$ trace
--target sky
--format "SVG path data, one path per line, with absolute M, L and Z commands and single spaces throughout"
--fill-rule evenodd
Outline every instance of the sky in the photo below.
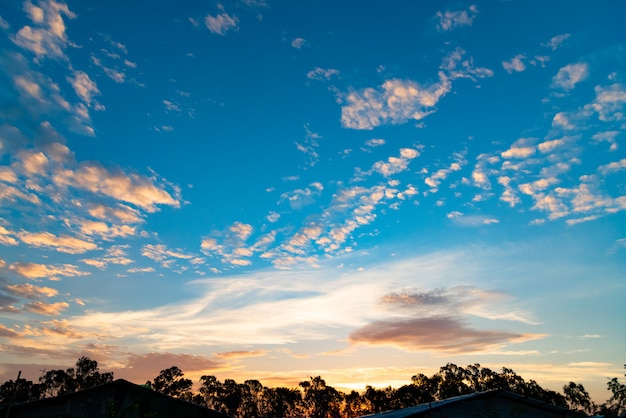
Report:
M 337 388 L 363 390 L 366 386 L 403 386 L 417 373 L 432 374 L 447 363 L 482 365 L 498 371 L 505 366 L 556 391 L 571 380 L 584 384 L 598 403 L 608 399 L 607 378 L 622 376 L 626 343 L 626 32 L 623 28 L 626 3 L 614 1 L 486 1 L 466 2 L 232 0 L 219 2 L 6 0 L 0 4 L 0 379 L 15 379 L 18 370 L 34 381 L 46 370 L 71 367 L 82 354 L 98 361 L 101 369 L 141 384 L 174 364 L 195 381 L 204 374 L 238 380 L 257 379 L 267 386 L 293 386 L 317 374 Z

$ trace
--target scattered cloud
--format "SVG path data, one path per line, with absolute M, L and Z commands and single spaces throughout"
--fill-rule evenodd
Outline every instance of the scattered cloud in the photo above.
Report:
M 362 130 L 370 130 L 378 126 L 388 124 L 402 124 L 411 120 L 419 121 L 436 111 L 436 106 L 440 99 L 451 91 L 452 85 L 451 81 L 460 78 L 469 78 L 473 80 L 493 76 L 493 70 L 474 66 L 472 58 L 464 59 L 466 52 L 458 48 L 443 58 L 438 75 L 438 81 L 427 85 L 423 85 L 411 80 L 395 79 L 386 80 L 379 88 L 368 88 L 357 90 L 352 90 L 344 95 L 341 120 L 343 127 Z
M 70 306 L 67 302 L 62 302 L 48 303 L 40 301 L 35 301 L 24 305 L 24 309 L 29 312 L 42 315 L 51 316 L 58 316 Z
M 526 69 L 526 65 L 524 62 L 526 56 L 522 54 L 518 54 L 509 61 L 503 61 L 502 64 L 503 68 L 510 74 L 514 72 L 522 72 Z
M 45 0 L 41 0 L 35 5 L 29 1 L 24 2 L 24 8 L 32 22 L 33 26 L 26 25 L 17 32 L 13 40 L 17 45 L 32 52 L 39 58 L 60 58 L 64 56 L 64 50 L 68 41 L 65 31 L 66 30 L 64 18 L 74 18 L 75 14 L 69 10 L 68 6 L 63 1 Z
M 466 10 L 462 10 L 438 12 L 435 16 L 436 24 L 437 29 L 441 31 L 450 31 L 463 26 L 471 26 L 478 13 L 478 9 L 474 4 Z
M 412 120 L 419 121 L 433 112 L 435 104 L 451 89 L 449 80 L 441 73 L 439 82 L 423 88 L 416 82 L 409 80 L 392 79 L 383 83 L 380 89 L 368 88 L 348 93 L 345 98 L 346 103 L 342 108 L 341 122 L 344 127 L 353 129 L 370 130 L 378 126 L 389 123 L 394 124 L 400 124 Z
M 293 39 L 291 43 L 291 45 L 293 48 L 300 49 L 305 46 L 306 46 L 306 42 L 307 43 L 305 39 L 300 37 L 296 37 L 298 38 Z
M 340 74 L 339 70 L 330 68 L 331 69 L 320 68 L 322 67 L 316 67 L 315 69 L 308 72 L 306 77 L 311 80 L 325 81 L 329 81 L 333 78 L 338 76 Z
M 209 29 L 211 33 L 217 34 L 223 36 L 230 31 L 238 32 L 239 28 L 239 18 L 235 15 L 230 15 L 225 12 L 223 6 L 220 4 L 218 4 L 218 11 L 222 13 L 215 14 L 215 16 L 208 14 L 205 19 L 205 26 Z
M 561 47 L 564 42 L 570 37 L 570 34 L 565 34 L 557 35 L 552 38 L 547 42 L 541 45 L 549 48 L 553 50 L 553 51 Z
M 553 79 L 553 87 L 559 88 L 568 91 L 572 90 L 576 84 L 587 79 L 589 72 L 588 64 L 584 63 L 576 63 L 567 65 L 561 68 Z
M 65 236 L 58 237 L 48 232 L 32 233 L 23 231 L 18 234 L 21 241 L 28 245 L 35 247 L 44 247 L 71 254 L 80 254 L 99 248 L 96 244 L 92 242 L 83 240 L 75 237 Z
M 5 290 L 12 295 L 27 299 L 32 299 L 37 300 L 46 297 L 52 297 L 58 295 L 58 291 L 52 288 L 43 286 L 41 287 L 37 286 L 27 283 L 23 284 L 7 285 Z
M 80 271 L 77 266 L 69 264 L 63 264 L 51 265 L 39 264 L 28 262 L 23 263 L 17 262 L 10 265 L 9 269 L 19 275 L 29 279 L 36 279 L 45 278 L 54 279 L 59 276 L 72 277 L 89 275 L 89 272 Z

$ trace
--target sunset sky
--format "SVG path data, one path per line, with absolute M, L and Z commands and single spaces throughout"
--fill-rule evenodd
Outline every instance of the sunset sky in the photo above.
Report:
M 44 369 L 71 367 L 82 354 L 98 361 L 102 370 L 141 384 L 174 364 L 195 381 L 204 374 L 241 381 L 253 378 L 268 386 L 293 385 L 318 374 L 334 387 L 362 390 L 366 386 L 404 385 L 417 373 L 431 374 L 447 362 L 509 368 L 556 391 L 571 380 L 584 384 L 598 402 L 608 399 L 607 378 L 623 376 L 626 357 L 626 59 L 625 2 L 617 1 L 293 1 L 281 0 L 183 1 L 3 1 L 0 5 L 0 381 L 16 378 L 18 369 L 35 381 Z

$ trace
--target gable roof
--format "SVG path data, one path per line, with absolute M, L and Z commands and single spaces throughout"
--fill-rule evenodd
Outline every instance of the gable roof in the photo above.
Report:
M 551 404 L 547 402 L 527 397 L 508 391 L 498 389 L 469 394 L 448 398 L 438 401 L 418 405 L 397 410 L 383 412 L 364 416 L 370 418 L 405 418 L 416 417 L 425 412 L 430 411 L 437 410 L 445 406 L 488 397 L 491 396 L 499 396 L 503 398 L 555 413 L 565 416 L 569 413 L 568 409 Z
M 183 416 L 191 418 L 228 418 L 229 416 L 211 409 L 163 394 L 144 386 L 135 384 L 122 379 L 114 381 L 76 392 L 64 394 L 54 397 L 13 405 L 10 412 L 10 418 L 17 418 L 26 417 L 33 418 L 66 415 L 89 418 L 121 415 L 132 417 L 139 417 L 148 412 L 159 412 L 159 416 L 172 417 Z M 5 413 L 6 408 L 0 408 L 0 412 Z

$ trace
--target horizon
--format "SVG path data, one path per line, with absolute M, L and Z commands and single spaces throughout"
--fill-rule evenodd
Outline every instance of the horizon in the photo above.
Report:
M 623 29 L 624 3 L 485 1 L 406 4 L 400 1 L 290 2 L 278 0 L 236 0 L 191 4 L 38 0 L 10 0 L 0 10 L 0 379 L 14 379 L 20 369 L 33 381 L 42 369 L 66 368 L 84 354 L 117 377 L 140 383 L 175 365 L 196 383 L 202 374 L 275 386 L 319 375 L 334 387 L 394 386 L 421 372 L 430 376 L 446 363 L 483 365 L 497 372 L 504 366 L 558 393 L 570 381 L 583 384 L 596 403 L 608 399 L 607 380 L 622 377 L 626 342 L 626 155 L 624 143 L 626 90 L 626 33 Z

